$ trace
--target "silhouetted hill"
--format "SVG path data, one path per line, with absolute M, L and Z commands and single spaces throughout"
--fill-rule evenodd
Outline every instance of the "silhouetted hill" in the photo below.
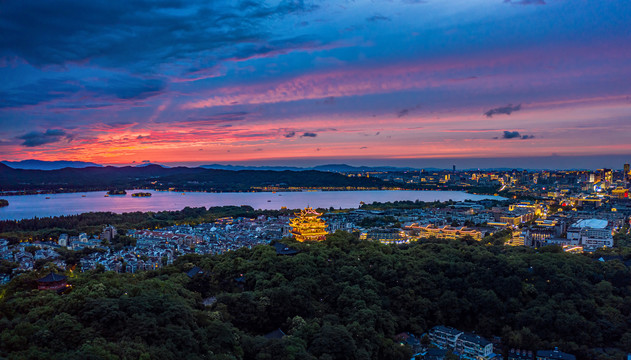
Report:
M 148 188 L 163 189 L 174 188 L 184 190 L 215 191 L 231 191 L 248 190 L 254 187 L 270 186 L 289 187 L 379 187 L 385 185 L 380 179 L 351 178 L 338 174 L 311 170 L 303 171 L 279 171 L 247 170 L 235 171 L 180 167 L 164 168 L 159 165 L 152 164 L 141 167 L 102 167 L 68 168 L 50 171 L 13 169 L 3 164 L 0 168 L 0 191 L 21 190 L 34 190 L 38 189 L 56 191 L 99 190 L 117 188 Z
M 103 167 L 102 165 L 90 162 L 74 161 L 46 161 L 30 159 L 29 160 L 15 161 L 2 161 L 2 163 L 9 166 L 14 169 L 44 170 L 53 170 L 67 168 Z

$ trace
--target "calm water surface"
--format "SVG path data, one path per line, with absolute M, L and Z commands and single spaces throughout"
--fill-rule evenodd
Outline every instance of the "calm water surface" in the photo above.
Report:
M 366 203 L 408 200 L 435 201 L 462 200 L 504 199 L 500 197 L 468 194 L 464 192 L 448 191 L 329 191 L 291 192 L 227 193 L 177 192 L 142 190 L 128 190 L 125 196 L 112 195 L 105 198 L 106 192 L 95 192 L 52 194 L 9 196 L 5 197 L 11 204 L 7 207 L 0 208 L 0 220 L 14 220 L 37 217 L 44 217 L 106 211 L 118 213 L 141 211 L 180 210 L 187 206 L 192 207 L 207 207 L 229 205 L 249 205 L 256 209 L 279 209 L 284 206 L 290 209 L 303 208 L 307 206 L 325 208 L 357 208 L 362 200 Z M 131 197 L 134 192 L 152 192 L 152 197 Z

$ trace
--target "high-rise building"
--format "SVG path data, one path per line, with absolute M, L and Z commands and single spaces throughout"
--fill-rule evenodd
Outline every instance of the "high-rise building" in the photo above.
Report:
M 596 174 L 600 175 L 600 180 L 598 181 L 602 181 L 605 185 L 607 187 L 612 184 L 613 180 L 613 171 L 610 169 L 602 168 L 604 169 L 598 169 Z
M 631 180 L 631 173 L 630 164 L 626 163 L 628 164 L 624 164 L 624 171 L 623 178 L 626 180 L 624 181 L 630 182 Z

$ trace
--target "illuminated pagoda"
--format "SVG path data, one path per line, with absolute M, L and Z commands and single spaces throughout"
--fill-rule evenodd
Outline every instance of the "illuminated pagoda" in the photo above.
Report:
M 326 228 L 326 224 L 324 220 L 320 219 L 321 214 L 310 207 L 308 207 L 295 214 L 295 218 L 290 219 L 290 225 L 293 229 L 289 232 L 300 242 L 316 241 L 320 241 L 324 240 L 327 233 Z

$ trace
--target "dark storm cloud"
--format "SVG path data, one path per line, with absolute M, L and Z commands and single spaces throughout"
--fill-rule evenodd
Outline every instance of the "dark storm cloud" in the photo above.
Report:
M 285 138 L 291 138 L 295 136 L 296 134 L 296 132 L 295 131 L 291 131 L 286 133 L 283 135 Z
M 303 133 L 304 134 L 300 136 L 302 137 L 317 137 L 317 134 L 312 132 L 307 132 Z
M 238 3 L 227 1 L 157 1 L 134 0 L 114 3 L 102 0 L 87 1 L 62 0 L 53 2 L 0 2 L 0 57 L 8 58 L 19 57 L 36 66 L 86 61 L 110 67 L 132 67 L 136 70 L 153 69 L 158 65 L 178 60 L 199 58 L 202 53 L 208 58 L 230 58 L 236 55 L 245 56 L 234 44 L 256 44 L 260 49 L 253 49 L 248 53 L 276 51 L 283 47 L 300 47 L 305 39 L 292 39 L 269 45 L 269 49 L 265 48 L 269 34 L 261 23 L 271 17 L 281 17 L 288 14 L 314 10 L 315 7 L 300 1 L 284 1 L 276 6 L 268 6 L 260 2 L 246 1 Z
M 49 129 L 44 132 L 33 131 L 17 138 L 25 141 L 21 145 L 28 147 L 34 147 L 50 143 L 58 142 L 62 140 L 71 138 L 71 136 L 63 130 L 59 129 Z
M 522 135 L 517 131 L 504 131 L 503 135 L 501 139 L 523 139 L 523 140 L 530 139 L 534 138 L 534 135 Z M 499 139 L 501 138 L 500 137 L 496 137 L 493 139 Z
M 512 104 L 509 104 L 509 105 L 502 107 L 495 108 L 491 109 L 484 113 L 485 116 L 490 118 L 494 115 L 503 114 L 509 115 L 513 112 L 518 111 L 521 109 L 521 104 L 515 105 L 517 106 L 512 106 Z

